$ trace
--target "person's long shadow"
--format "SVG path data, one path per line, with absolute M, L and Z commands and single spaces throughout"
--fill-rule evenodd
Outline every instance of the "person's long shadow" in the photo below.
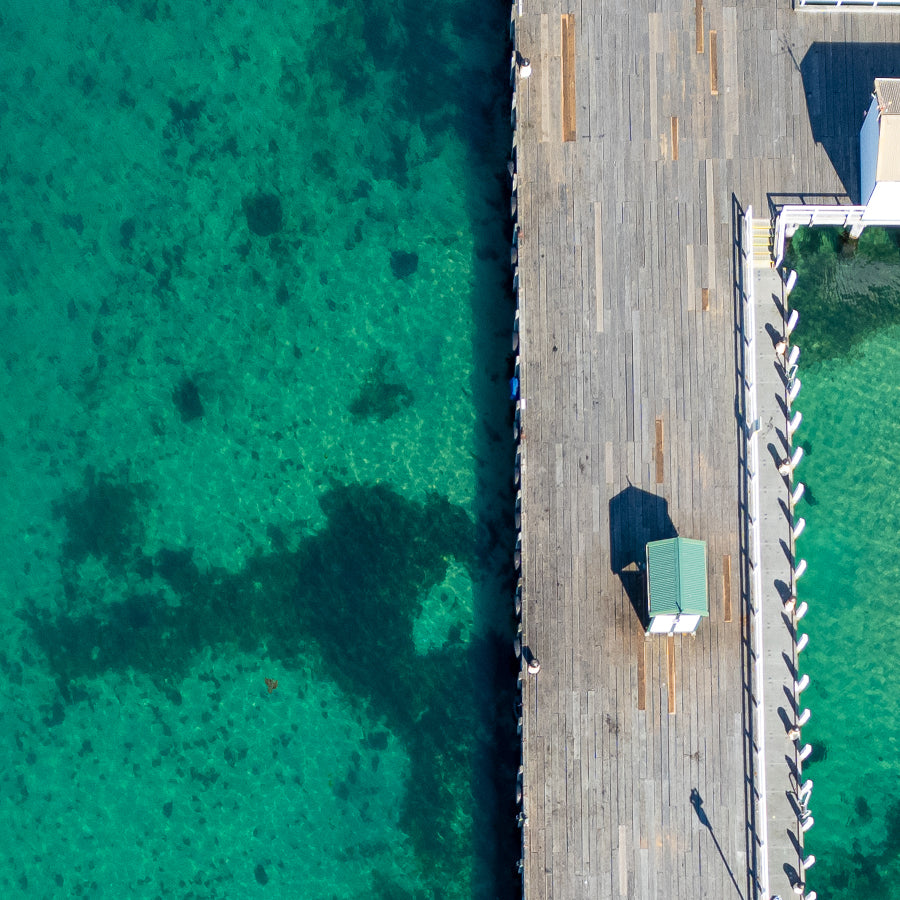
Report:
M 690 802 L 701 824 L 707 828 L 729 876 L 737 891 L 739 896 L 743 897 L 741 890 L 730 867 L 722 849 L 717 839 L 710 821 L 703 807 L 703 800 L 697 788 L 692 788 L 690 795 Z
M 646 546 L 648 542 L 676 537 L 677 532 L 668 512 L 667 499 L 630 485 L 609 501 L 609 508 L 611 569 L 621 580 L 623 587 L 642 626 L 646 624 L 646 606 L 644 594 L 644 579 L 642 570 L 645 562 Z

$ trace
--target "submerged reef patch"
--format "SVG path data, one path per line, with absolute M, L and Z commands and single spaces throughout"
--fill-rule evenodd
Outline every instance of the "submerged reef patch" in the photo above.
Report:
M 203 417 L 204 409 L 197 384 L 192 378 L 184 377 L 173 391 L 173 400 L 182 422 L 186 423 Z
M 406 384 L 393 379 L 393 374 L 396 370 L 396 354 L 381 351 L 376 357 L 375 363 L 362 384 L 358 394 L 349 405 L 350 412 L 356 418 L 375 418 L 383 422 L 413 403 L 413 393 Z
M 270 193 L 260 193 L 243 199 L 242 205 L 249 229 L 255 235 L 265 237 L 272 235 L 280 231 L 283 226 L 283 212 L 281 200 L 275 195 Z
M 419 262 L 419 257 L 417 253 L 408 251 L 398 251 L 392 251 L 390 264 L 393 274 L 399 279 L 406 279 L 417 271 Z
M 91 467 L 85 473 L 84 486 L 79 490 L 69 492 L 53 505 L 54 518 L 65 520 L 68 535 L 63 545 L 61 558 L 64 569 L 77 565 L 90 556 L 103 560 L 117 568 L 139 558 L 144 537 L 144 525 L 140 515 L 142 507 L 149 497 L 148 485 L 129 483 L 118 475 L 98 474 Z
M 464 644 L 452 641 L 424 655 L 416 649 L 412 630 L 428 592 L 443 581 L 452 559 L 469 568 L 477 566 L 475 528 L 466 511 L 435 494 L 420 502 L 408 500 L 385 485 L 333 486 L 319 498 L 327 522 L 318 532 L 302 537 L 296 552 L 281 548 L 255 555 L 241 572 L 203 571 L 194 563 L 190 547 L 168 547 L 148 558 L 139 544 L 142 534 L 133 487 L 89 475 L 87 490 L 61 508 L 70 529 L 69 552 L 78 557 L 90 552 L 129 562 L 127 583 L 133 587 L 126 599 L 90 608 L 89 613 L 46 616 L 31 609 L 23 613 L 66 701 L 75 702 L 74 681 L 85 678 L 121 677 L 132 670 L 146 674 L 167 697 L 203 648 L 252 652 L 262 647 L 288 670 L 301 666 L 300 649 L 313 641 L 330 678 L 348 695 L 367 704 L 373 717 L 405 742 L 411 761 L 411 790 L 403 801 L 401 820 L 435 889 L 443 877 L 451 877 L 468 836 L 457 832 L 454 822 L 434 818 L 434 809 L 452 809 L 471 778 L 471 743 L 447 740 L 447 727 L 472 736 L 477 728 L 476 672 L 483 672 L 485 660 L 504 658 L 499 635 Z M 82 587 L 77 569 L 65 569 L 66 590 L 76 596 Z M 109 527 L 103 512 L 113 515 Z

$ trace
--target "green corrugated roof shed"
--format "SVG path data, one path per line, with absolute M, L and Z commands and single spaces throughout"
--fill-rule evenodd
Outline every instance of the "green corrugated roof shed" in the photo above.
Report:
M 705 616 L 709 615 L 707 584 L 706 553 L 706 541 L 678 537 L 670 539 L 651 542 L 646 545 L 647 566 L 649 589 L 649 616 L 683 613 Z

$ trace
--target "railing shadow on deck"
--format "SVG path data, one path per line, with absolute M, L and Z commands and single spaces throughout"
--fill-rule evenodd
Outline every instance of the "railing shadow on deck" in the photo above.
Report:
M 859 132 L 870 104 L 875 78 L 900 77 L 900 45 L 893 43 L 871 43 L 815 42 L 810 47 L 799 65 L 807 102 L 808 112 L 814 140 L 822 145 L 847 193 L 853 198 L 859 198 Z
M 766 196 L 769 216 L 771 220 L 775 220 L 784 206 L 806 206 L 817 207 L 830 205 L 839 206 L 847 205 L 851 203 L 850 195 L 846 192 L 838 193 L 807 193 L 803 192 L 791 193 L 768 192 Z
M 762 887 L 760 851 L 757 816 L 757 749 L 753 676 L 755 661 L 751 632 L 752 614 L 751 593 L 749 505 L 750 500 L 748 407 L 745 386 L 748 375 L 748 348 L 744 338 L 747 326 L 745 308 L 746 293 L 744 255 L 752 252 L 752 246 L 745 247 L 744 224 L 745 211 L 736 196 L 732 194 L 732 258 L 735 368 L 735 410 L 738 459 L 738 494 L 740 557 L 738 568 L 740 584 L 740 603 L 743 743 L 745 775 L 745 805 L 747 869 L 747 897 L 759 896 Z
M 619 578 L 642 627 L 646 625 L 646 603 L 644 593 L 644 575 L 645 549 L 648 542 L 676 537 L 677 532 L 668 512 L 668 500 L 656 494 L 630 485 L 609 501 L 611 569 Z

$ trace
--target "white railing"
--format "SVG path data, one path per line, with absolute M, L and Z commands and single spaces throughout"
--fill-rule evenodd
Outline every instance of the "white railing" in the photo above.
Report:
M 780 266 L 783 260 L 786 238 L 791 236 L 797 227 L 824 226 L 851 228 L 863 224 L 862 219 L 867 207 L 861 206 L 851 206 L 829 205 L 822 206 L 800 205 L 786 205 L 781 208 L 777 218 L 774 250 L 776 267 Z
M 759 881 L 762 897 L 769 898 L 768 824 L 765 746 L 764 665 L 763 657 L 761 544 L 759 484 L 759 432 L 760 428 L 756 379 L 757 375 L 756 314 L 754 279 L 753 209 L 749 206 L 744 215 L 742 239 L 743 350 L 744 360 L 743 372 L 746 448 L 749 559 L 751 608 L 754 624 L 754 644 L 753 648 L 755 677 L 754 698 L 756 725 L 758 804 L 757 822 L 760 864 L 759 869 Z
M 900 7 L 900 0 L 795 0 L 795 8 L 820 9 L 838 8 L 869 9 Z

